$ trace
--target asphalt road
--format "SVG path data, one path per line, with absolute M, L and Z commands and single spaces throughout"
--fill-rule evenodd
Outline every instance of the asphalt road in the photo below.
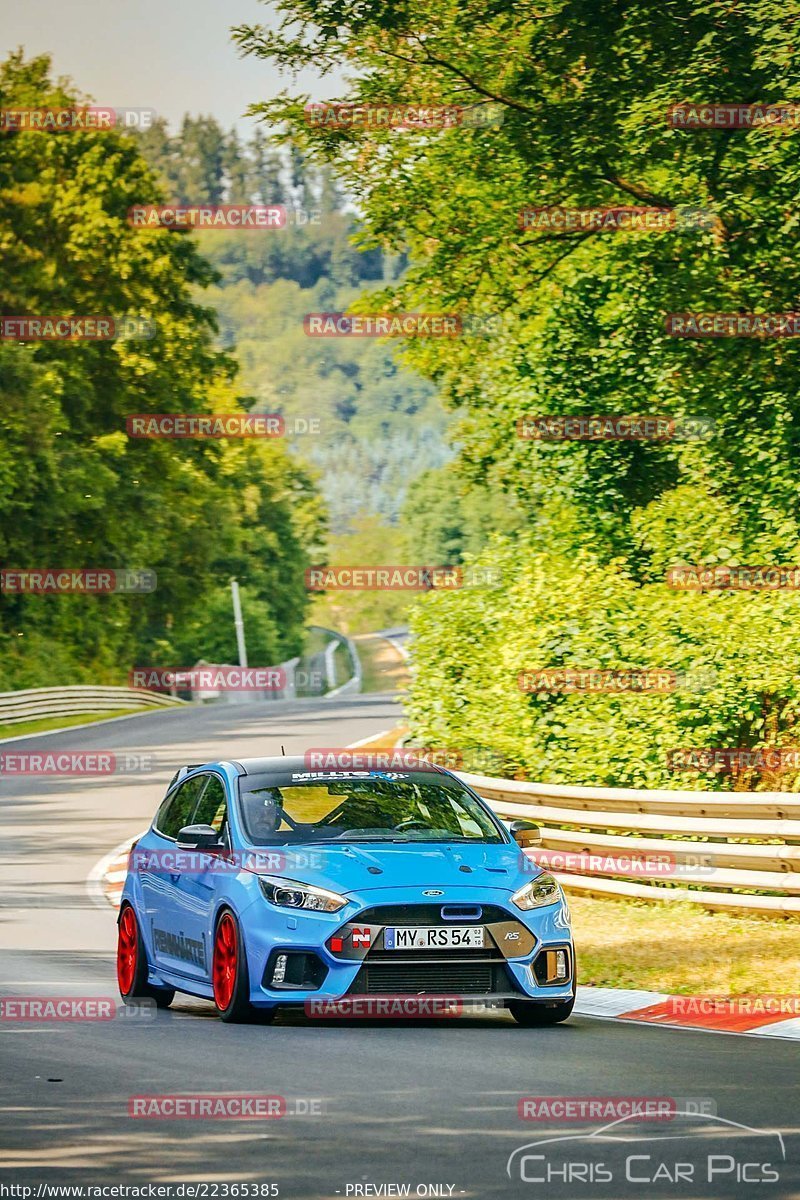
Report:
M 552 1030 L 520 1029 L 505 1012 L 440 1021 L 338 1022 L 285 1017 L 268 1026 L 224 1026 L 207 1003 L 181 997 L 150 1022 L 125 1020 L 35 1025 L 0 1020 L 0 1197 L 26 1194 L 11 1187 L 58 1185 L 210 1184 L 198 1195 L 225 1197 L 224 1184 L 275 1184 L 285 1200 L 343 1196 L 596 1197 L 800 1197 L 797 1043 L 629 1025 L 580 1017 Z M 105 749 L 145 757 L 144 770 L 93 779 L 0 779 L 0 996 L 116 996 L 113 957 L 116 915 L 90 898 L 85 879 L 99 857 L 146 825 L 176 768 L 186 762 L 347 744 L 392 726 L 398 714 L 392 698 L 367 696 L 316 703 L 246 705 L 154 714 L 17 743 L 13 749 Z M 759 1130 L 783 1130 L 786 1163 L 776 1136 L 720 1136 L 729 1127 L 707 1118 L 635 1125 L 636 1143 L 571 1142 L 537 1149 L 507 1176 L 506 1163 L 513 1150 L 538 1140 L 596 1130 L 602 1119 L 579 1125 L 522 1121 L 517 1102 L 523 1097 L 659 1097 L 706 1101 L 723 1120 Z M 290 1114 L 277 1120 L 145 1120 L 128 1117 L 131 1095 L 261 1093 L 285 1097 Z M 708 1182 L 708 1155 L 714 1153 L 712 1182 Z

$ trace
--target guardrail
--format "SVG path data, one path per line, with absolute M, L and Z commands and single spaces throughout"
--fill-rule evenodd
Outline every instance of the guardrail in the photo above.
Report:
M 327 687 L 327 697 L 335 697 L 347 694 L 356 694 L 361 691 L 362 681 L 362 668 L 355 646 L 351 639 L 339 632 L 323 627 L 311 625 L 308 630 L 315 630 L 325 635 L 329 639 L 322 654 Z M 335 655 L 338 648 L 343 646 L 350 660 L 351 676 L 344 682 L 337 685 Z
M 146 690 L 123 687 L 99 687 L 78 685 L 55 688 L 39 688 L 0 693 L 0 725 L 13 724 L 51 717 L 58 718 L 81 714 L 128 709 L 171 706 L 183 704 L 181 700 Z
M 542 847 L 555 862 L 550 868 L 568 890 L 581 894 L 645 899 L 652 901 L 690 901 L 708 909 L 800 916 L 800 795 L 788 793 L 726 793 L 599 788 L 529 783 L 458 772 L 459 777 L 481 794 L 503 818 L 530 818 L 542 827 Z M 656 861 L 660 856 L 668 866 L 659 883 L 640 883 L 642 860 Z

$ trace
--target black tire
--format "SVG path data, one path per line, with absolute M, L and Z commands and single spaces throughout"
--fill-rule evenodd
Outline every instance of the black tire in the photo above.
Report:
M 275 1019 L 278 1010 L 276 1006 L 266 1008 L 262 1007 L 253 1007 L 253 1021 L 258 1024 L 270 1024 Z
M 231 909 L 223 909 L 216 923 L 212 953 L 212 970 L 211 974 L 215 1005 L 219 1016 L 225 1023 L 249 1023 L 261 1020 L 270 1020 L 275 1010 L 258 1010 L 249 1001 L 249 977 L 246 952 L 239 924 Z M 229 958 L 232 949 L 233 961 Z M 266 1012 L 272 1015 L 265 1017 Z
M 174 997 L 175 989 L 160 988 L 148 983 L 149 966 L 138 920 L 132 905 L 126 903 L 121 906 L 118 922 L 117 974 L 120 993 L 124 1001 L 134 1003 L 138 1000 L 145 999 L 153 1000 L 158 1008 L 168 1008 Z
M 576 998 L 573 990 L 573 995 L 567 1000 L 548 1005 L 546 1002 L 525 1000 L 515 1001 L 509 1001 L 508 1008 L 517 1023 L 523 1026 L 532 1027 L 545 1027 L 560 1023 L 568 1019 L 573 1010 Z

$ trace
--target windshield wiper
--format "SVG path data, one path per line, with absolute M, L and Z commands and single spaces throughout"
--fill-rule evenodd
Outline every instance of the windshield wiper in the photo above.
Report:
M 302 844 L 314 846 L 355 842 L 361 843 L 366 842 L 416 844 L 449 844 L 453 843 L 496 844 L 500 839 L 491 840 L 486 838 L 477 838 L 464 835 L 447 834 L 443 835 L 432 830 L 429 834 L 421 833 L 417 836 L 404 835 L 400 836 L 389 836 L 369 834 L 358 835 L 346 834 L 341 835 L 337 838 L 331 838 L 312 840 Z
M 360 835 L 342 834 L 337 838 L 322 839 L 309 841 L 307 844 L 313 846 L 331 844 L 341 844 L 349 842 L 379 842 L 406 843 L 414 840 L 406 836 Z

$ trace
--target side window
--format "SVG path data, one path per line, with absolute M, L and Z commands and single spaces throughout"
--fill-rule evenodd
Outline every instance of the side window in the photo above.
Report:
M 204 774 L 183 782 L 164 802 L 159 810 L 155 825 L 157 831 L 167 837 L 176 838 L 181 828 L 190 823 L 194 809 L 201 791 L 208 777 Z
M 224 785 L 218 776 L 210 776 L 206 787 L 200 799 L 191 822 L 193 824 L 206 824 L 215 829 L 218 833 L 222 832 L 227 813 L 227 801 Z

